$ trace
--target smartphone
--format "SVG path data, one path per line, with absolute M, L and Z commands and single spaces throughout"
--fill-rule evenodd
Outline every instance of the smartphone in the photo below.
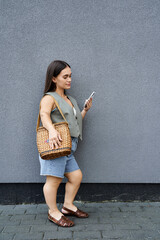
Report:
M 94 90 L 92 93 L 86 101 L 87 101 L 91 98 L 93 98 L 93 96 L 94 96 L 96 92 Z M 87 106 L 85 101 L 84 107 L 86 107 Z

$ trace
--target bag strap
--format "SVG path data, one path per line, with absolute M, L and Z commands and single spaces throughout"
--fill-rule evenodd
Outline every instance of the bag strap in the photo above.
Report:
M 62 116 L 64 120 L 68 123 L 62 112 L 61 108 L 60 108 L 58 103 L 55 98 L 51 95 L 54 99 L 56 105 Z M 37 132 L 40 124 L 40 104 L 39 105 L 39 113 L 37 121 L 36 133 Z M 40 103 L 41 103 L 42 99 L 41 99 Z M 42 96 L 42 98 L 43 98 L 43 97 Z

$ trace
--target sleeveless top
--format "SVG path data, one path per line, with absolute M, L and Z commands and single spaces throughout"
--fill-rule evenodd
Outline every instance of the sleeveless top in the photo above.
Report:
M 56 92 L 50 92 L 52 91 L 45 93 L 45 95 L 48 94 L 54 97 L 57 101 L 68 123 L 70 134 L 73 137 L 80 137 L 81 141 L 82 139 L 82 117 L 81 112 L 78 105 L 76 100 L 72 97 L 69 95 L 67 95 L 67 97 L 71 102 L 74 107 L 72 107 Z M 51 111 L 51 115 L 50 116 L 53 123 L 57 123 L 60 122 L 65 121 L 62 116 L 57 107 Z

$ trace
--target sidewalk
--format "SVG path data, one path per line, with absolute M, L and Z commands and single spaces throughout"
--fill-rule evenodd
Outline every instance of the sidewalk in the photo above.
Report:
M 0 205 L 0 240 L 30 240 L 34 239 L 39 240 L 66 239 L 81 240 L 86 239 L 127 240 L 160 240 L 160 202 L 97 202 L 86 202 L 74 201 L 74 204 L 81 209 L 89 213 L 89 218 L 79 218 L 72 216 L 68 217 L 75 222 L 75 226 L 66 228 L 58 226 L 51 222 L 47 218 L 47 213 L 48 209 L 46 204 L 33 204 L 11 205 Z M 57 203 L 59 209 L 60 211 L 63 203 Z

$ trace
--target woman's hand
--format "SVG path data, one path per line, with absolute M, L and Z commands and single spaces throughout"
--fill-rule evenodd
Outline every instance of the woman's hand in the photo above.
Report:
M 87 111 L 91 108 L 92 104 L 92 97 L 88 100 L 86 100 L 85 105 L 86 103 L 86 108 L 85 106 L 84 110 Z
M 54 130 L 50 130 L 49 133 L 49 145 L 51 148 L 52 149 L 56 148 L 54 149 L 56 149 L 61 146 L 62 139 L 60 134 L 56 129 Z

